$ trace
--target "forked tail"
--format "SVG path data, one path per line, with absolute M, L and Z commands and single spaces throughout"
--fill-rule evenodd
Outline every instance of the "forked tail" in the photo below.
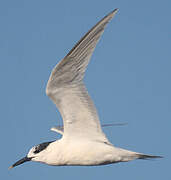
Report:
M 137 159 L 141 159 L 146 160 L 158 158 L 164 158 L 161 156 L 149 155 L 141 153 L 131 151 L 119 148 L 116 148 L 121 152 L 119 153 L 121 158 L 120 160 L 123 162 L 125 162 Z
M 144 159 L 145 160 L 157 158 L 162 158 L 164 157 L 160 156 L 149 155 L 137 153 L 137 155 L 136 153 L 137 159 Z

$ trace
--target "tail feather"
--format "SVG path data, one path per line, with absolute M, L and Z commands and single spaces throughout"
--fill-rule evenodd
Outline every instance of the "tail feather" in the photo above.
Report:
M 136 156 L 137 154 L 137 159 L 144 159 L 145 160 L 157 158 L 164 158 L 161 156 L 157 156 L 151 155 L 141 154 L 137 153 Z
M 137 159 L 141 159 L 145 160 L 159 158 L 164 158 L 161 156 L 149 155 L 141 153 L 131 151 L 120 148 L 117 148 L 117 149 L 119 153 L 121 158 L 120 161 L 125 162 Z

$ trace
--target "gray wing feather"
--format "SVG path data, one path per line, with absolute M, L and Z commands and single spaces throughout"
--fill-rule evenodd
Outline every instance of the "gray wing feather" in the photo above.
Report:
M 56 127 L 52 127 L 51 130 L 60 134 L 61 135 L 63 135 L 64 127 L 62 126 L 54 126 Z M 125 123 L 114 123 L 110 124 L 103 124 L 100 126 L 105 127 L 118 126 L 123 126 L 127 124 Z
M 96 45 L 99 39 L 102 34 L 107 23 L 110 21 L 117 11 L 117 9 L 116 9 L 110 13 L 106 16 L 100 21 L 87 33 L 81 39 L 72 49 L 64 58 L 63 60 L 59 62 L 53 70 L 49 79 L 46 90 L 47 95 L 48 95 L 54 91 L 55 91 L 64 86 L 68 86 L 68 84 L 72 84 L 81 82 L 84 76 L 85 71 L 93 52 Z
M 106 16 L 93 27 L 74 47 L 64 58 L 61 62 L 59 62 L 53 70 L 48 81 L 46 91 L 47 94 L 56 105 L 60 112 L 62 116 L 64 124 L 64 136 L 71 137 L 87 138 L 103 140 L 107 140 L 101 129 L 99 120 L 96 109 L 82 81 L 85 71 L 93 52 L 96 45 L 99 39 L 103 32 L 106 25 L 112 18 L 117 11 L 117 8 Z

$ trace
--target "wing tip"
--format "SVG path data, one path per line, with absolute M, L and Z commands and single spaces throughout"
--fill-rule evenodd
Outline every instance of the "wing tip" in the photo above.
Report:
M 113 10 L 104 17 L 99 23 L 102 22 L 102 21 L 107 19 L 107 22 L 109 22 L 114 16 L 118 11 L 120 9 L 116 8 Z
M 116 13 L 119 9 L 120 8 L 116 8 L 111 12 L 115 12 Z
M 116 8 L 110 12 L 109 15 L 111 14 L 113 17 L 119 10 L 119 8 Z

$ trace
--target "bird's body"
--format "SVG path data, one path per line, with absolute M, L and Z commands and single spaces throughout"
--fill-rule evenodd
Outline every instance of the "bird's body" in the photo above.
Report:
M 33 147 L 29 152 L 27 156 L 15 163 L 11 168 L 30 160 L 58 166 L 65 165 L 84 165 L 86 166 L 101 165 L 119 162 L 123 162 L 138 159 L 158 158 L 159 156 L 146 155 L 130 151 L 115 147 L 111 144 L 102 130 L 97 112 L 93 102 L 90 97 L 83 82 L 83 80 L 86 69 L 96 45 L 102 34 L 108 22 L 110 21 L 117 11 L 117 8 L 100 21 L 89 31 L 83 37 L 62 60 L 56 65 L 51 74 L 47 84 L 46 93 L 57 107 L 62 116 L 64 127 L 62 128 L 54 127 L 53 130 L 61 134 L 63 138 L 52 142 L 46 142 Z
M 51 143 L 49 145 L 44 151 L 40 152 L 38 159 L 36 157 L 32 160 L 35 161 L 39 161 L 39 160 L 41 156 L 41 162 L 43 162 L 50 165 L 56 165 L 60 166 L 67 165 L 82 165 L 86 166 L 101 165 L 119 162 L 122 162 L 131 160 L 135 159 L 139 157 L 139 154 L 134 152 L 115 147 L 111 144 L 106 142 L 86 140 L 81 139 L 75 140 L 72 139 L 71 141 L 67 139 L 63 138 L 61 138 L 61 139 Z

